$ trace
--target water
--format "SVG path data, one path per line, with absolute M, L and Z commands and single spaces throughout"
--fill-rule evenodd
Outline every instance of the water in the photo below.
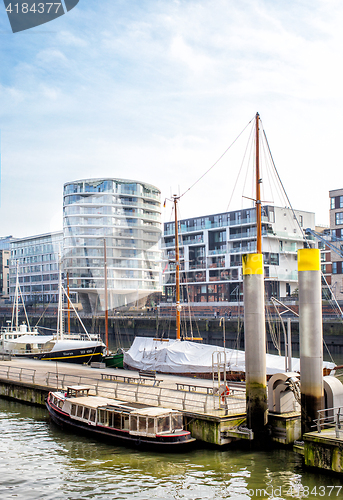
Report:
M 322 498 L 343 498 L 340 477 L 308 472 L 304 470 L 300 456 L 288 450 L 276 450 L 269 452 L 257 452 L 234 450 L 195 449 L 189 453 L 168 455 L 137 451 L 109 445 L 71 434 L 66 434 L 49 422 L 47 412 L 42 408 L 36 408 L 0 399 L 0 500 L 15 499 L 19 500 L 42 499 L 84 499 L 111 500 L 115 499 L 164 500 L 232 499 L 237 500 L 261 499 Z

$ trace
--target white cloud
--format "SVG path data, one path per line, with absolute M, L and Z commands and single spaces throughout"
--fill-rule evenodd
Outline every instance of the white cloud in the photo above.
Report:
M 165 2 L 153 0 L 135 3 L 88 0 L 50 25 L 55 33 L 36 28 L 37 35 L 6 36 L 0 49 L 3 70 L 0 76 L 0 124 L 2 132 L 2 200 L 0 213 L 2 233 L 28 234 L 49 231 L 51 214 L 59 212 L 63 182 L 79 178 L 105 175 L 146 180 L 159 187 L 169 197 L 170 188 L 184 190 L 194 183 L 217 159 L 258 110 L 261 114 L 280 173 L 296 208 L 318 211 L 319 221 L 326 222 L 328 189 L 340 188 L 340 122 L 342 77 L 340 66 L 343 54 L 343 6 L 337 1 L 329 5 L 324 0 L 295 2 L 212 0 L 196 0 Z M 240 163 L 239 153 L 232 151 L 182 200 L 184 216 L 225 210 Z M 333 181 L 324 175 L 329 164 L 333 169 Z M 241 192 L 237 192 L 236 203 L 241 204 Z

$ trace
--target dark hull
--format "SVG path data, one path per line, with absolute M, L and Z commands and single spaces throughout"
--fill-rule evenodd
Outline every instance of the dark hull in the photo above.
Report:
M 36 359 L 48 361 L 60 361 L 81 364 L 93 362 L 98 362 L 102 360 L 103 354 L 103 345 L 96 346 L 98 347 L 70 349 L 58 351 L 41 353 L 34 353 L 16 354 L 16 357 L 23 357 L 32 359 Z
M 171 452 L 181 452 L 189 450 L 195 440 L 188 435 L 183 434 L 179 435 L 161 436 L 155 438 L 151 438 L 143 436 L 136 436 L 130 435 L 128 431 L 113 429 L 107 427 L 95 426 L 72 419 L 65 413 L 49 404 L 49 400 L 45 402 L 52 421 L 64 429 L 90 436 L 108 443 L 129 447 L 147 449 L 157 451 L 162 453 Z

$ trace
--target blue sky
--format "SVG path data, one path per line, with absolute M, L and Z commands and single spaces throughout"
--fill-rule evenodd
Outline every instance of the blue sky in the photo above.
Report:
M 19 237 L 62 228 L 62 188 L 64 182 L 82 178 L 115 177 L 142 180 L 161 188 L 163 197 L 179 190 L 183 192 L 215 162 L 258 111 L 262 119 L 279 173 L 294 208 L 316 212 L 316 223 L 328 224 L 328 190 L 343 187 L 341 151 L 342 123 L 343 6 L 340 1 L 210 0 L 142 0 L 138 1 L 80 0 L 79 4 L 67 14 L 45 25 L 13 35 L 4 9 L 0 4 L 0 117 L 2 161 L 1 180 L 0 236 L 11 234 Z M 182 218 L 227 210 L 246 143 L 243 138 L 242 143 L 228 153 L 208 175 L 183 197 L 179 207 Z M 228 209 L 241 209 L 243 190 L 237 190 Z M 171 208 L 167 206 L 163 219 L 169 219 Z

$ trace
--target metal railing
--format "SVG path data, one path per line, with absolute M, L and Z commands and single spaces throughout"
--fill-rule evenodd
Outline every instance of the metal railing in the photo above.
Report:
M 231 396 L 225 396 L 224 406 L 218 402 L 218 396 L 202 392 L 180 390 L 153 386 L 137 382 L 137 381 L 126 383 L 118 380 L 114 381 L 110 381 L 100 380 L 88 377 L 55 372 L 48 372 L 46 380 L 47 385 L 64 390 L 71 385 L 85 385 L 89 386 L 92 394 L 99 396 L 111 398 L 129 402 L 138 402 L 144 404 L 155 406 L 162 406 L 187 412 L 220 414 L 224 412 L 227 415 L 245 413 L 245 393 L 238 391 Z
M 326 427 L 330 427 L 335 426 L 336 434 L 337 434 L 341 431 L 343 422 L 343 406 L 339 407 L 336 407 L 318 410 L 318 418 L 314 420 L 315 424 L 313 427 L 316 428 L 318 433 L 321 433 L 322 429 Z
M 6 379 L 23 381 L 26 380 L 32 381 L 33 384 L 35 381 L 36 370 L 32 369 L 24 368 L 20 368 L 13 366 L 4 365 L 0 365 L 0 378 L 4 375 Z

